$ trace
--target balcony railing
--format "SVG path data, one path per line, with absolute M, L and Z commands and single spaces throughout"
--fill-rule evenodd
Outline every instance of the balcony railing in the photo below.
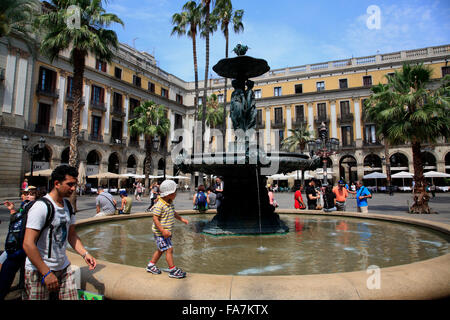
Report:
M 74 102 L 74 96 L 72 95 L 67 94 L 65 97 L 65 102 L 69 104 L 73 104 Z M 81 105 L 84 105 L 85 104 L 85 100 L 84 97 L 81 97 Z
M 351 113 L 343 113 L 338 116 L 338 121 L 341 123 L 349 123 L 353 122 L 354 119 L 354 115 Z
M 381 142 L 379 141 L 372 142 L 370 141 L 363 141 L 363 146 L 365 147 L 374 148 L 378 148 L 383 146 Z
M 103 142 L 103 137 L 102 135 L 90 134 L 89 137 L 89 141 Z
M 265 129 L 265 122 L 262 122 L 258 123 L 257 121 L 255 128 L 256 130 L 261 129 Z
M 112 106 L 114 107 L 112 108 L 111 113 L 113 116 L 122 117 L 122 118 L 125 117 L 125 113 L 121 107 Z
M 356 142 L 354 141 L 351 142 L 343 144 L 345 143 L 342 143 L 341 149 L 345 150 L 346 149 L 355 149 L 356 147 Z
M 90 108 L 94 110 L 98 110 L 104 112 L 106 111 L 105 103 L 103 102 L 98 101 L 94 100 L 91 100 L 90 107 Z
M 48 97 L 55 99 L 57 99 L 59 98 L 59 94 L 57 93 L 55 89 L 48 89 L 44 88 L 44 89 L 38 86 L 36 90 L 36 94 L 39 96 L 43 96 Z
M 113 135 L 110 139 L 110 144 L 114 145 L 118 145 L 125 146 L 126 144 L 126 139 L 124 139 L 121 137 L 113 137 Z
M 50 125 L 40 124 L 34 124 L 34 129 L 33 131 L 37 133 L 52 135 L 55 135 L 54 128 L 49 126 Z
M 316 116 L 314 119 L 315 122 L 318 123 L 324 122 L 326 123 L 330 121 L 328 115 L 319 115 L 321 116 Z
M 303 127 L 301 126 L 306 127 L 307 122 L 305 118 L 297 118 L 299 119 L 295 119 L 292 123 L 292 126 L 295 128 L 301 127 Z
M 271 121 L 271 128 L 276 129 L 280 129 L 285 127 L 285 121 L 284 119 L 280 121 Z

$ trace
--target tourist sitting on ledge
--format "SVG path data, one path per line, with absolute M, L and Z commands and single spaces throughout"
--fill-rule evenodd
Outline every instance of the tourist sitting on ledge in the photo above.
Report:
M 132 198 L 128 196 L 127 192 L 123 190 L 121 191 L 120 191 L 119 195 L 121 198 L 121 207 L 119 210 L 119 214 L 129 214 L 131 213 L 132 203 Z

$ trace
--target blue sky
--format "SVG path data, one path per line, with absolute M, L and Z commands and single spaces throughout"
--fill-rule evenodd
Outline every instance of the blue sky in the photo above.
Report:
M 272 69 L 370 55 L 446 44 L 450 44 L 450 0 L 411 0 L 407 1 L 369 0 L 317 0 L 313 1 L 299 0 L 233 0 L 234 9 L 244 9 L 244 33 L 230 35 L 230 50 L 239 42 L 251 47 L 247 54 L 256 57 L 266 59 Z M 176 12 L 181 12 L 182 5 L 188 0 L 109 0 L 105 11 L 115 13 L 125 22 L 125 27 L 117 26 L 112 28 L 118 33 L 119 41 L 154 55 L 160 68 L 186 81 L 194 81 L 191 38 L 171 36 L 171 17 Z M 225 56 L 225 40 L 220 30 L 212 35 L 210 53 L 210 74 L 217 77 L 211 68 L 216 62 Z M 380 9 L 380 25 L 378 29 L 369 28 L 366 23 L 370 16 L 366 11 L 372 4 Z M 205 40 L 197 39 L 199 74 L 200 81 L 204 78 L 205 58 Z

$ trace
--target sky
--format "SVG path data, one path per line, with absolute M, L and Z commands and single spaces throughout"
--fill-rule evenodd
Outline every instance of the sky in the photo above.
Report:
M 230 32 L 230 57 L 236 56 L 231 51 L 237 43 L 241 43 L 250 47 L 246 55 L 266 59 L 271 69 L 275 69 L 357 57 L 450 44 L 450 0 L 444 0 L 314 0 L 233 0 L 233 9 L 244 9 L 244 32 L 237 34 Z M 155 56 L 158 66 L 162 69 L 186 81 L 194 81 L 192 41 L 189 37 L 170 36 L 173 27 L 171 20 L 173 14 L 181 12 L 183 4 L 188 0 L 108 0 L 105 6 L 106 11 L 117 14 L 122 20 L 125 26 L 111 26 L 117 33 L 120 42 L 125 43 L 141 51 L 145 51 Z M 219 28 L 211 37 L 210 50 L 210 77 L 218 78 L 211 67 L 225 56 L 225 38 Z M 205 72 L 205 40 L 197 38 L 199 80 L 203 80 Z

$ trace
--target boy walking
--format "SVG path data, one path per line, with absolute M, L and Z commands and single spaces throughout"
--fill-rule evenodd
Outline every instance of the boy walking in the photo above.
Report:
M 186 272 L 183 271 L 175 266 L 173 258 L 173 248 L 171 240 L 173 225 L 176 219 L 188 225 L 188 220 L 184 219 L 175 212 L 173 201 L 176 196 L 176 192 L 177 184 L 171 180 L 164 180 L 160 186 L 160 197 L 157 203 L 152 207 L 150 212 L 153 214 L 153 222 L 152 229 L 156 243 L 157 249 L 154 253 L 146 269 L 149 272 L 155 274 L 161 274 L 161 270 L 156 265 L 161 256 L 166 252 L 166 258 L 169 268 L 169 277 L 174 278 L 182 278 L 186 277 Z

